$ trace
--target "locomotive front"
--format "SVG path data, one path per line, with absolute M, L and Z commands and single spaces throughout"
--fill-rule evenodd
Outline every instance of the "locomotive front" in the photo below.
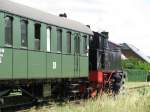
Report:
M 89 80 L 97 85 L 98 88 L 96 89 L 99 91 L 108 91 L 116 93 L 118 93 L 121 87 L 124 82 L 123 83 L 124 74 L 123 76 L 123 71 L 121 68 L 121 51 L 119 47 L 120 46 L 115 45 L 112 43 L 108 41 L 108 32 L 104 32 L 98 33 L 99 32 L 94 32 L 94 36 L 89 40 Z

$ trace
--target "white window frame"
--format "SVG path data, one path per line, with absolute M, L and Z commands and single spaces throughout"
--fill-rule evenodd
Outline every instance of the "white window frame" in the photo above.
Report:
M 47 27 L 47 52 L 50 52 L 51 50 L 51 28 L 49 27 Z

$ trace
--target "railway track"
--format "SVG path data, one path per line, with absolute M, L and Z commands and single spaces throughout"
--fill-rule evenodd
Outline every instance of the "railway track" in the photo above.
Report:
M 6 98 L 5 99 L 5 104 L 1 104 L 0 108 L 0 112 L 14 112 L 18 110 L 20 110 L 24 108 L 29 108 L 35 105 L 36 103 L 36 101 L 29 99 L 24 98 L 20 96 L 14 96 L 16 97 L 11 97 L 11 101 L 8 102 L 7 100 L 9 99 L 10 101 L 10 97 Z
M 75 99 L 73 100 L 63 101 L 53 100 L 48 100 L 38 101 L 34 102 L 36 101 L 31 101 L 24 103 L 17 104 L 4 106 L 0 109 L 0 112 L 26 112 L 30 111 L 31 108 L 35 106 L 35 107 L 40 109 L 40 108 L 44 106 L 47 107 L 45 106 L 52 107 L 55 105 L 64 105 L 65 101 L 67 103 L 69 101 L 69 103 L 74 103 L 72 104 L 80 105 L 81 104 L 81 100 L 79 99 Z
M 27 109 L 28 109 L 34 105 L 33 102 L 28 102 L 30 103 L 26 103 L 15 105 L 11 105 L 1 108 L 1 112 L 13 112 L 22 110 Z
M 141 85 L 143 86 L 139 86 L 128 88 L 129 90 L 133 90 L 143 88 L 149 87 L 150 89 L 150 85 Z
M 136 86 L 127 88 L 127 90 L 134 90 L 144 88 L 148 88 L 149 87 L 150 89 L 150 84 L 143 84 L 145 85 Z
M 18 96 L 13 98 L 12 97 L 12 102 L 13 100 L 15 101 L 19 99 L 22 99 L 22 102 L 18 103 L 19 104 L 13 103 L 14 104 L 5 105 L 2 107 L 1 108 L 0 112 L 17 112 L 15 111 L 20 112 L 26 112 L 31 108 L 34 106 L 41 107 L 44 105 L 50 104 L 48 103 L 50 100 L 37 101 L 32 99 L 26 99 Z M 134 87 L 130 87 L 125 90 L 129 91 L 132 91 L 143 88 L 150 88 L 150 85 L 148 84 L 144 85 L 136 86 Z M 70 101 L 71 103 L 80 104 L 80 101 L 82 100 L 76 99 L 78 100 L 74 100 Z M 57 103 L 59 102 L 57 101 L 56 101 Z
M 40 102 L 30 101 L 23 103 L 18 104 L 3 106 L 0 110 L 0 112 L 27 112 L 27 110 L 29 110 L 34 106 L 40 107 L 44 105 L 48 104 L 48 101 L 44 101 L 46 100 Z

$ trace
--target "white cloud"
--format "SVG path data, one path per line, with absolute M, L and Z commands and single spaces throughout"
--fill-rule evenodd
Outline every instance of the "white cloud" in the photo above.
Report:
M 150 42 L 150 2 L 147 0 L 60 0 L 59 2 L 55 0 L 11 0 L 17 2 L 46 11 L 53 14 L 57 15 L 60 13 L 66 12 L 68 14 L 68 18 L 70 18 L 81 22 L 85 24 L 90 24 L 93 30 L 100 31 L 105 30 L 110 32 L 110 40 L 111 40 L 118 43 L 126 42 L 132 44 L 138 48 L 142 50 L 147 54 L 150 55 L 150 49 L 148 46 Z

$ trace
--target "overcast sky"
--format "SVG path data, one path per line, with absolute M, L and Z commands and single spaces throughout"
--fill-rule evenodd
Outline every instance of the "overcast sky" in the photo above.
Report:
M 103 30 L 110 32 L 110 40 L 117 43 L 127 43 L 131 44 L 135 46 L 141 50 L 146 54 L 150 56 L 150 0 L 10 0 L 12 1 L 27 5 L 44 11 L 48 12 L 52 14 L 57 15 L 60 13 L 67 13 L 69 19 L 72 19 L 80 22 L 86 25 L 88 25 L 87 24 L 91 26 L 92 30 L 99 31 L 105 31 Z

